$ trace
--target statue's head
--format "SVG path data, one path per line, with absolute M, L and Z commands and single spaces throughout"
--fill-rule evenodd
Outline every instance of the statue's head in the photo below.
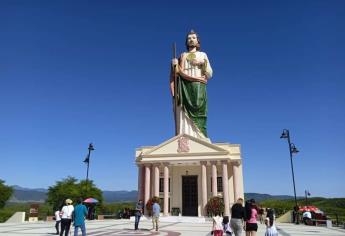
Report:
M 187 34 L 185 44 L 188 51 L 191 48 L 195 47 L 197 51 L 200 51 L 201 44 L 200 41 L 198 34 L 194 31 L 192 30 Z

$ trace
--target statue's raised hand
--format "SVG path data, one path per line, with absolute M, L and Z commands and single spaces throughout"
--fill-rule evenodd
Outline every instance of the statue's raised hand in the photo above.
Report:
M 173 58 L 172 61 L 172 66 L 177 66 L 178 64 L 178 59 L 177 58 Z

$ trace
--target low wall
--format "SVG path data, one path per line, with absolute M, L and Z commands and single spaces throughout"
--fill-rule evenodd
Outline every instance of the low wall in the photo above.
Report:
M 292 223 L 292 212 L 291 210 L 287 212 L 278 218 L 277 217 L 276 222 L 281 223 Z
M 17 212 L 13 214 L 6 222 L 7 223 L 21 223 L 25 222 L 25 212 Z

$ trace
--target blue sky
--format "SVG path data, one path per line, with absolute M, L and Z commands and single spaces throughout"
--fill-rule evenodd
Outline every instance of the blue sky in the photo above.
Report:
M 160 1 L 13 1 L 0 1 L 0 153 L 1 167 L 0 176 L 7 184 L 28 187 L 47 187 L 69 175 L 81 179 L 86 177 L 86 167 L 83 162 L 89 142 L 93 142 L 96 150 L 91 155 L 90 178 L 101 188 L 107 190 L 134 190 L 137 185 L 137 171 L 134 161 L 135 148 L 144 145 L 157 145 L 173 136 L 174 130 L 168 74 L 172 53 L 171 44 L 176 41 L 179 54 L 185 50 L 184 41 L 187 31 L 193 29 L 199 33 L 203 51 L 207 52 L 214 71 L 214 76 L 208 85 L 208 132 L 212 142 L 227 142 L 241 144 L 243 156 L 245 192 L 293 195 L 292 181 L 287 141 L 279 138 L 283 128 L 289 129 L 292 141 L 300 151 L 294 161 L 297 194 L 303 196 L 305 188 L 314 196 L 345 197 L 344 179 L 345 109 L 345 1 L 339 1 L 224 1 L 207 1 L 196 6 L 194 2 L 178 1 L 174 4 Z

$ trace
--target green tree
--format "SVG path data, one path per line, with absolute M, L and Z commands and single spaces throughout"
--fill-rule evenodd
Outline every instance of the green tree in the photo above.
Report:
M 81 196 L 83 199 L 90 198 L 94 198 L 98 200 L 101 205 L 103 201 L 103 195 L 102 190 L 101 190 L 98 188 L 96 186 L 93 182 L 94 181 L 87 180 L 89 181 L 83 180 L 81 181 L 80 181 L 79 185 Z
M 95 186 L 90 179 L 86 184 L 86 181 L 82 181 L 78 182 L 76 178 L 70 176 L 60 181 L 57 181 L 55 185 L 49 187 L 47 195 L 47 202 L 55 209 L 60 207 L 64 204 L 64 200 L 68 198 L 75 202 L 80 197 L 84 199 L 91 197 L 96 199 L 102 204 L 103 200 L 102 191 Z
M 4 184 L 6 182 L 0 179 L 0 209 L 4 207 L 7 200 L 11 197 L 13 192 L 13 188 Z

